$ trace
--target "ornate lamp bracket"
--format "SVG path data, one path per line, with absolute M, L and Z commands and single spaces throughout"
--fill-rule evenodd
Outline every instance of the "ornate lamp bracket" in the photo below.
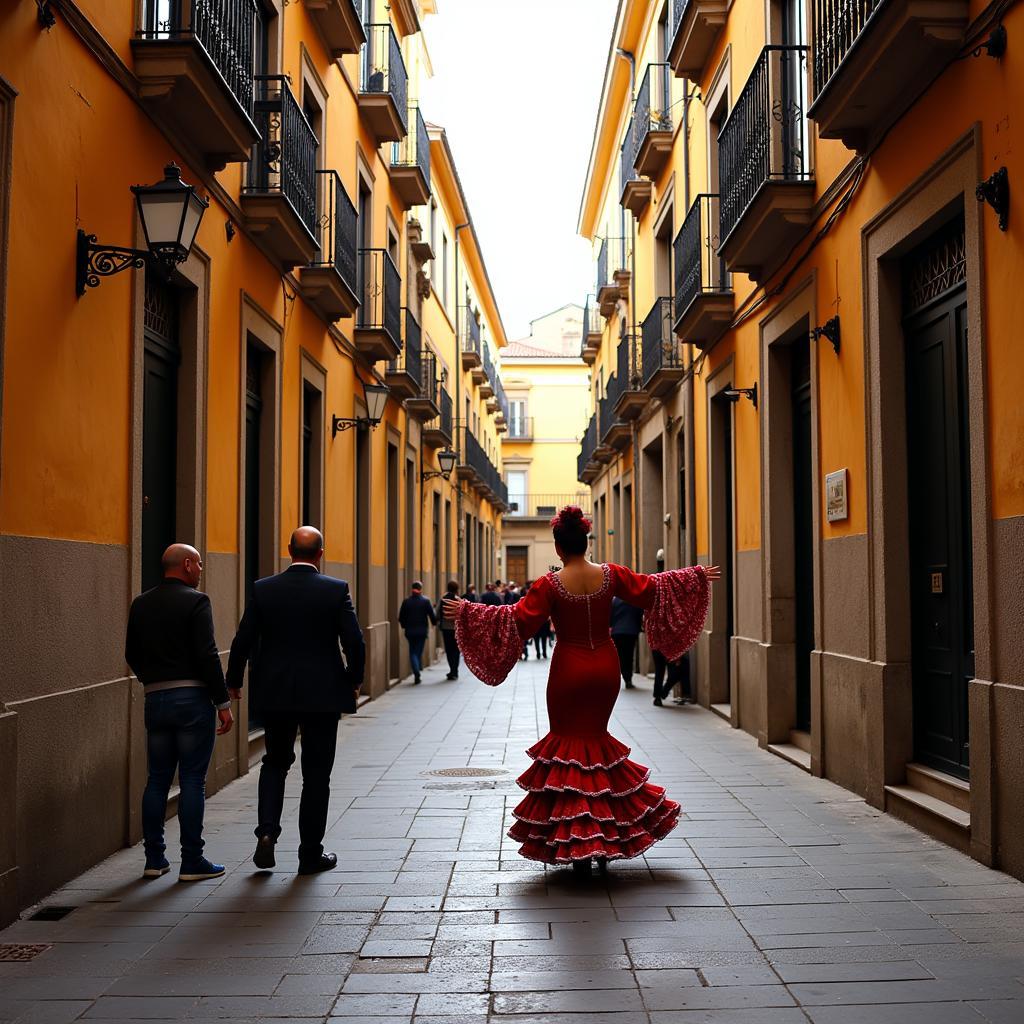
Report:
M 998 226 L 1001 231 L 1006 231 L 1008 227 L 1009 205 L 1009 185 L 1007 168 L 1002 166 L 985 180 L 979 183 L 976 188 L 976 197 L 979 202 L 984 202 L 991 206 L 998 217 Z
M 840 323 L 839 316 L 837 315 L 828 320 L 822 326 L 813 328 L 810 332 L 810 336 L 813 340 L 817 340 L 824 336 L 832 345 L 837 356 L 840 351 Z
M 94 234 L 88 234 L 80 229 L 77 233 L 76 294 L 80 297 L 85 294 L 86 287 L 98 287 L 101 277 L 108 277 L 130 268 L 142 269 L 152 259 L 149 251 L 123 247 L 98 245 Z

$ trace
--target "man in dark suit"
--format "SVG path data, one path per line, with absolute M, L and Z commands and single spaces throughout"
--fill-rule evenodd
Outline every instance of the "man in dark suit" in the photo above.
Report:
M 642 630 L 643 609 L 630 604 L 617 597 L 613 598 L 611 610 L 611 637 L 618 653 L 621 674 L 626 688 L 633 688 L 632 680 L 636 645 L 639 635 Z
M 355 712 L 365 667 L 365 645 L 346 582 L 319 573 L 324 539 L 316 528 L 305 526 L 294 531 L 288 548 L 293 562 L 285 572 L 257 581 L 230 650 L 227 679 L 230 695 L 240 698 L 245 664 L 250 661 L 251 706 L 258 709 L 264 722 L 266 752 L 263 758 L 259 782 L 256 866 L 267 870 L 275 865 L 274 848 L 279 836 L 287 773 L 295 758 L 294 745 L 298 730 L 302 736 L 301 766 L 303 783 L 299 812 L 299 874 L 309 874 L 334 868 L 337 854 L 322 851 L 340 714 Z
M 422 582 L 416 581 L 411 584 L 411 594 L 403 600 L 399 611 L 398 622 L 405 633 L 409 648 L 410 660 L 414 675 L 414 684 L 421 683 L 422 655 L 428 633 L 428 624 L 438 624 L 431 601 L 422 594 Z
M 494 583 L 489 582 L 485 584 L 485 589 L 480 599 L 480 603 L 491 605 L 500 605 L 504 603 L 501 595 L 497 593 Z
M 194 547 L 175 543 L 164 552 L 161 563 L 164 578 L 158 585 L 135 598 L 129 611 L 124 659 L 145 688 L 145 724 L 147 732 L 148 781 L 142 799 L 142 822 L 146 860 L 143 877 L 156 879 L 171 870 L 165 855 L 164 828 L 167 800 L 174 773 L 178 770 L 180 789 L 178 808 L 182 857 L 179 878 L 183 881 L 196 881 L 224 875 L 224 867 L 205 858 L 202 834 L 206 775 L 215 743 L 214 707 L 220 722 L 217 734 L 230 732 L 233 719 L 214 633 L 211 603 L 207 595 L 197 590 L 202 572 L 202 558 Z

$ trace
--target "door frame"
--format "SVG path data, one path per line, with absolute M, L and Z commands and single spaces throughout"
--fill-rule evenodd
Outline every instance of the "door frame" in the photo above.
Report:
M 992 743 L 992 682 L 995 678 L 994 570 L 988 450 L 989 442 L 986 364 L 982 290 L 984 206 L 976 202 L 975 187 L 982 174 L 981 125 L 977 122 L 924 173 L 862 228 L 865 387 L 868 540 L 869 658 L 880 665 L 878 696 L 881 726 L 873 731 L 872 762 L 885 766 L 883 778 L 870 778 L 868 800 L 884 807 L 884 785 L 904 782 L 906 765 L 913 757 L 909 559 L 906 542 L 909 529 L 906 439 L 905 352 L 902 323 L 901 257 L 932 233 L 958 207 L 963 209 L 965 228 L 967 317 L 967 373 L 974 610 L 975 679 L 969 684 L 970 746 L 977 753 L 970 780 L 971 856 L 992 864 L 994 807 L 993 758 L 985 755 Z

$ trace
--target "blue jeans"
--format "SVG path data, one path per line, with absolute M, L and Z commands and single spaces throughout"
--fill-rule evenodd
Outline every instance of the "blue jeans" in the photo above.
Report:
M 420 635 L 416 634 L 412 635 L 407 634 L 411 666 L 415 676 L 419 676 L 422 669 L 422 655 L 426 640 L 426 634 Z
M 178 771 L 180 790 L 178 805 L 182 860 L 182 864 L 194 864 L 202 859 L 204 846 L 202 835 L 205 795 L 205 781 L 215 742 L 215 712 L 206 688 L 184 688 L 148 694 L 145 699 L 145 724 L 147 731 L 148 779 L 142 802 L 142 824 L 147 861 L 161 859 L 165 853 L 164 828 L 167 800 L 174 773 Z

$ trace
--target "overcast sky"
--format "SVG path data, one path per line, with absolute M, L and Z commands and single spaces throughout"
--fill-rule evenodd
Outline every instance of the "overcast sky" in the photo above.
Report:
M 617 0 L 438 0 L 439 13 L 426 19 L 426 37 L 436 76 L 424 84 L 421 104 L 425 119 L 446 128 L 510 341 L 527 334 L 531 320 L 568 302 L 582 303 L 594 284 L 590 245 L 576 235 L 576 225 Z

